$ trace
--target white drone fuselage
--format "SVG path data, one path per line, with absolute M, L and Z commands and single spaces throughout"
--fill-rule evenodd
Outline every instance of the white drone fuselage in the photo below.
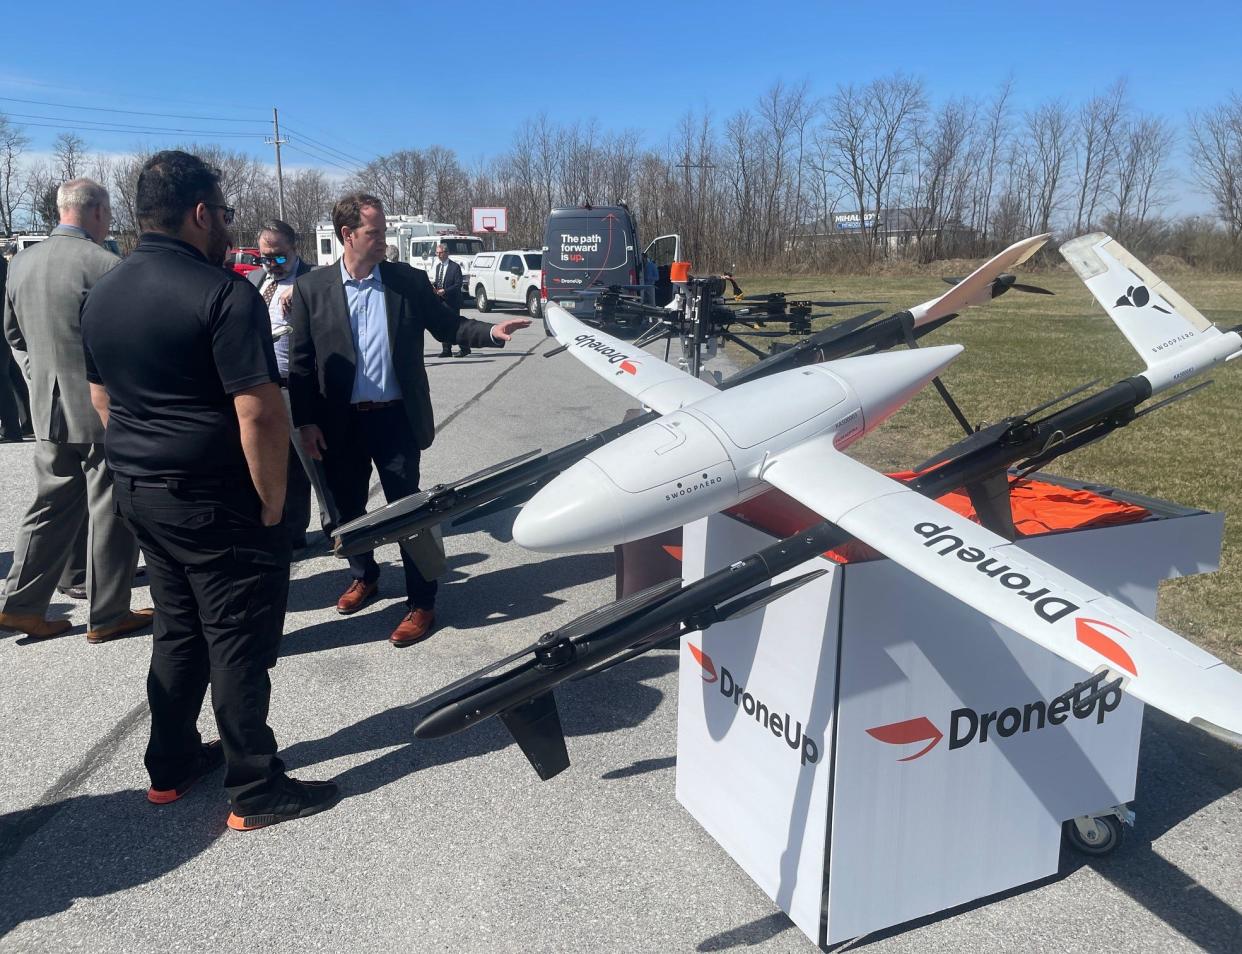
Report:
M 836 449 L 845 448 L 890 417 L 961 352 L 961 346 L 951 345 L 844 359 L 780 373 L 694 401 L 610 443 L 568 468 L 524 506 L 513 528 L 514 540 L 527 549 L 546 552 L 575 552 L 629 542 L 679 526 L 742 502 L 769 488 L 763 479 L 764 464 L 775 454 L 813 439 L 830 436 Z

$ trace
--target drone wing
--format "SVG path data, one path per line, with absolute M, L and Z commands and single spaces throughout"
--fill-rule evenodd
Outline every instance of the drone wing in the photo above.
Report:
M 967 308 L 987 303 L 993 298 L 992 282 L 1001 274 L 1027 260 L 1045 244 L 1052 234 L 1046 233 L 1016 242 L 985 263 L 941 296 L 916 306 L 910 310 L 915 319 L 915 327 L 919 327 L 950 314 L 959 313 Z
M 1169 714 L 1237 744 L 1242 742 L 1242 675 L 1164 627 L 1033 556 L 1008 541 L 835 450 L 830 438 L 818 438 L 781 453 L 764 469 L 763 478 L 932 585 L 1086 671 L 1110 670 L 1109 679 L 1121 676 L 1126 691 Z
M 621 340 L 589 327 L 574 318 L 563 307 L 548 301 L 545 305 L 545 317 L 559 343 L 578 359 L 602 377 L 659 413 L 664 415 L 717 392 L 714 387 Z

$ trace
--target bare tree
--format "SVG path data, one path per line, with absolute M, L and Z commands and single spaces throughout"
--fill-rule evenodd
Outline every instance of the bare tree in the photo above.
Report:
M 985 248 L 992 220 L 992 206 L 997 176 L 1010 140 L 1008 106 L 1012 90 L 1012 79 L 1007 79 L 986 109 L 986 118 L 981 128 L 981 139 L 977 147 L 981 175 L 977 176 L 973 199 L 972 226 L 979 234 L 982 243 Z
M 291 176 L 285 176 L 285 208 L 287 220 L 297 233 L 298 245 L 303 258 L 315 261 L 315 230 L 317 225 L 328 213 L 333 201 L 333 192 L 327 179 L 321 171 L 313 169 L 299 169 Z
M 30 142 L 23 128 L 12 123 L 7 117 L 0 113 L 0 228 L 6 235 L 17 231 L 17 213 L 26 201 L 28 194 L 28 182 L 21 163 L 21 158 Z
M 1212 200 L 1218 215 L 1224 223 L 1231 243 L 1236 248 L 1242 236 L 1242 97 L 1235 93 L 1221 105 L 1190 116 L 1188 122 L 1191 159 L 1196 179 Z
M 1067 107 L 1060 100 L 1045 104 L 1026 116 L 1026 140 L 1021 146 L 1027 153 L 1025 158 L 1026 184 L 1029 191 L 1029 228 L 1035 232 L 1046 232 L 1051 230 L 1052 221 L 1062 199 L 1065 169 L 1072 138 L 1072 126 Z
M 84 175 L 88 159 L 85 140 L 73 133 L 63 131 L 56 138 L 53 144 L 53 173 L 59 182 L 65 182 Z
M 1081 233 L 1093 225 L 1103 197 L 1110 187 L 1115 170 L 1120 146 L 1119 136 L 1124 123 L 1126 89 L 1124 80 L 1118 80 L 1106 93 L 1090 98 L 1078 111 L 1076 127 L 1076 175 L 1077 181 L 1074 232 Z
M 1166 120 L 1155 116 L 1142 116 L 1128 122 L 1119 137 L 1117 168 L 1109 212 L 1111 233 L 1134 251 L 1145 250 L 1152 230 L 1157 223 L 1156 215 L 1168 201 L 1166 189 L 1169 179 L 1168 162 L 1175 138 L 1172 128 Z
M 862 88 L 840 87 L 826 110 L 826 134 L 838 153 L 837 174 L 856 201 L 860 220 L 859 234 L 866 240 L 866 255 L 869 260 L 875 256 L 885 199 L 889 196 L 893 177 L 914 147 L 914 131 L 926 108 L 923 88 L 920 81 L 897 74 L 892 77 L 876 80 Z

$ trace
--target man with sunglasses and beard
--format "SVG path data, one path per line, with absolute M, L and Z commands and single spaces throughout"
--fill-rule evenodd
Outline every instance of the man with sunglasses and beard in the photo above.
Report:
M 259 291 L 268 311 L 283 396 L 287 405 L 289 331 L 288 316 L 295 279 L 313 268 L 301 260 L 296 248 L 296 233 L 288 223 L 274 218 L 264 223 L 259 233 L 258 248 L 263 268 L 249 272 L 248 279 Z M 297 551 L 307 546 L 306 532 L 310 519 L 310 501 L 312 482 L 315 486 L 325 532 L 330 531 L 335 522 L 330 515 L 331 506 L 325 498 L 322 481 L 315 469 L 316 463 L 303 455 L 300 443 L 295 440 L 289 457 L 284 525 L 292 550 Z
M 224 781 L 232 806 L 228 827 L 244 831 L 312 814 L 332 806 L 338 792 L 332 782 L 298 782 L 285 774 L 267 718 L 271 687 L 267 670 L 276 663 L 288 592 L 290 551 L 282 521 L 290 434 L 267 312 L 256 288 L 222 268 L 233 214 L 221 193 L 219 171 L 184 151 L 160 151 L 143 165 L 134 200 L 142 235 L 134 252 L 93 286 L 81 316 L 92 402 L 104 421 L 106 458 L 113 472 L 115 506 L 145 553 L 156 612 L 152 657 L 146 685 L 152 726 L 144 761 L 152 783 L 146 798 L 155 805 L 177 801 L 195 781 L 224 762 Z M 203 745 L 196 725 L 208 684 L 221 741 Z

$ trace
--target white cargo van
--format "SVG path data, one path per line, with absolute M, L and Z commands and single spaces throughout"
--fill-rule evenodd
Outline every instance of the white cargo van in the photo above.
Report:
M 461 267 L 463 275 L 463 294 L 469 294 L 466 277 L 475 254 L 483 250 L 482 238 L 462 234 L 455 224 L 430 221 L 426 216 L 395 215 L 386 217 L 386 242 L 398 249 L 398 259 L 428 273 L 434 270 L 436 245 L 442 242 L 448 246 L 449 257 Z M 331 222 L 321 222 L 316 229 L 316 263 L 321 266 L 330 264 L 340 257 L 342 249 Z
M 468 286 L 479 311 L 486 312 L 495 304 L 523 306 L 532 318 L 540 318 L 540 291 L 542 280 L 542 252 L 537 249 L 519 249 L 496 252 L 481 252 L 475 256 L 468 280 Z

